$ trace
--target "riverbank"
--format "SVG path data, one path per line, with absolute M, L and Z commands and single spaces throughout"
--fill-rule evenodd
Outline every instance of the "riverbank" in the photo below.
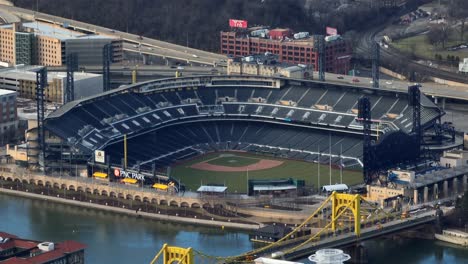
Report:
M 258 229 L 261 225 L 238 223 L 214 220 L 210 220 L 184 217 L 143 212 L 144 211 L 136 211 L 123 208 L 106 205 L 103 205 L 90 202 L 86 202 L 45 195 L 2 188 L 0 188 L 0 193 L 34 199 L 50 201 L 74 206 L 90 208 L 98 210 L 102 210 L 120 214 L 122 214 L 156 220 L 174 222 L 198 225 L 232 229 L 249 230 L 249 231 Z

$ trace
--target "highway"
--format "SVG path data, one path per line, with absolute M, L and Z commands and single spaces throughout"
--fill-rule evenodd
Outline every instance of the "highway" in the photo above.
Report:
M 226 69 L 221 67 L 197 66 L 183 66 L 179 69 L 175 66 L 145 65 L 138 66 L 112 65 L 110 69 L 111 71 L 111 81 L 117 83 L 128 83 L 128 80 L 131 80 L 131 72 L 136 69 L 138 73 L 137 81 L 143 81 L 156 79 L 164 77 L 174 77 L 176 71 L 181 72 L 183 76 L 190 75 L 211 75 L 226 74 Z M 456 99 L 468 102 L 468 88 L 451 86 L 433 83 L 421 83 L 421 88 L 422 92 L 429 96 L 440 98 Z M 340 75 L 326 72 L 325 77 L 326 82 L 331 83 L 335 83 L 340 85 L 344 84 L 368 87 L 372 87 L 372 78 L 354 76 Z M 405 81 L 386 79 L 380 79 L 380 87 L 387 90 L 400 91 L 406 92 L 408 88 L 412 83 Z M 102 73 L 102 66 L 84 66 L 81 70 L 94 73 Z M 47 67 L 51 71 L 66 71 L 66 67 Z M 314 72 L 314 79 L 318 76 L 317 72 Z
M 184 61 L 188 63 L 194 63 L 212 65 L 219 64 L 220 60 L 225 59 L 224 55 L 203 51 L 170 43 L 158 40 L 148 38 L 99 26 L 73 20 L 50 15 L 22 8 L 0 4 L 0 10 L 13 14 L 21 18 L 29 20 L 37 20 L 45 22 L 52 23 L 59 25 L 67 24 L 71 28 L 85 32 L 93 33 L 106 36 L 120 38 L 126 42 L 136 45 L 141 45 L 142 48 L 152 48 L 154 52 L 153 54 L 166 58 L 174 59 Z
M 144 37 L 140 40 L 140 36 L 110 29 L 90 24 L 37 12 L 31 10 L 0 4 L 1 11 L 0 16 L 5 20 L 14 21 L 16 16 L 31 20 L 35 18 L 44 21 L 61 25 L 68 23 L 70 27 L 79 30 L 115 37 L 121 38 L 125 41 L 124 48 L 125 51 L 161 57 L 164 59 L 174 59 L 183 61 L 189 64 L 218 65 L 221 61 L 225 59 L 224 55 L 203 51 Z M 468 83 L 468 78 L 457 74 L 443 71 L 410 61 L 405 57 L 398 53 L 393 53 L 393 49 L 381 49 L 382 60 L 387 60 L 405 62 L 415 67 L 414 69 L 429 76 L 432 76 L 464 83 Z M 431 83 L 423 83 L 422 91 L 428 95 L 436 97 L 458 99 L 468 101 L 468 88 L 450 86 Z M 367 32 L 360 38 L 357 53 L 364 57 L 370 57 L 371 43 L 375 40 L 377 33 L 383 28 L 377 28 Z M 401 81 L 381 81 L 380 86 L 385 89 L 406 91 L 410 83 Z M 154 71 L 154 77 L 165 76 L 174 76 L 176 69 L 164 68 L 154 68 L 154 70 L 147 69 L 142 66 L 137 70 L 142 71 Z M 327 73 L 325 81 L 341 83 L 352 83 L 353 76 L 343 76 L 343 79 L 338 79 L 338 75 Z M 196 69 L 185 67 L 182 73 L 196 75 L 213 73 L 209 67 Z M 369 78 L 359 77 L 355 77 L 360 81 L 355 85 L 366 86 L 372 86 Z M 132 69 L 117 68 L 122 66 L 111 67 L 112 72 L 120 72 L 131 71 Z M 91 70 L 85 69 L 93 72 L 100 72 L 100 69 Z M 145 79 L 150 79 L 150 74 L 148 73 Z M 218 66 L 217 71 L 222 71 Z
M 425 94 L 432 97 L 453 99 L 462 100 L 468 102 L 468 87 L 464 87 L 450 86 L 441 84 L 431 83 L 421 83 L 421 91 Z M 359 86 L 368 87 L 372 87 L 372 78 L 370 78 L 355 76 L 339 75 L 331 73 L 326 73 L 325 78 L 326 81 L 332 83 L 337 83 L 344 84 L 342 83 L 353 84 Z M 407 81 L 393 80 L 388 80 L 380 79 L 380 88 L 388 90 L 401 91 L 408 91 L 408 86 L 414 84 Z M 357 82 L 353 82 L 353 78 L 359 81 Z

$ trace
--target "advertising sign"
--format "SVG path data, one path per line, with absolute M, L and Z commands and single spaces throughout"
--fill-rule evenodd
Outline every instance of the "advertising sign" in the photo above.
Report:
M 114 176 L 117 178 L 130 178 L 135 179 L 140 181 L 144 181 L 145 180 L 145 176 L 142 174 L 136 172 L 126 171 L 122 169 L 118 168 L 114 168 Z
M 247 28 L 247 26 L 248 24 L 246 20 L 229 19 L 229 25 L 230 27 L 241 28 Z
M 101 150 L 95 150 L 95 162 L 98 163 L 105 163 L 105 152 Z
M 337 29 L 335 28 L 330 27 L 326 27 L 326 34 L 330 36 L 333 36 L 338 35 Z

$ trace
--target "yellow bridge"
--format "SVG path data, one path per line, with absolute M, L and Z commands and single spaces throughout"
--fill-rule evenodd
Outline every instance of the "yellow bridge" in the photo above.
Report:
M 372 225 L 380 226 L 380 221 L 385 220 L 392 220 L 396 218 L 396 214 L 388 214 L 373 203 L 367 201 L 357 194 L 355 195 L 333 192 L 304 222 L 296 227 L 289 233 L 277 241 L 260 248 L 235 256 L 224 257 L 210 256 L 190 248 L 186 249 L 164 245 L 150 264 L 156 263 L 163 256 L 162 260 L 164 264 L 171 264 L 175 263 L 188 264 L 194 263 L 194 254 L 203 259 L 208 263 L 237 263 L 252 262 L 254 258 L 275 252 L 281 252 L 281 254 L 275 254 L 279 257 L 299 250 L 303 250 L 304 246 L 312 244 L 313 245 L 332 234 L 345 230 L 354 232 L 354 238 L 359 238 L 361 234 L 361 226 Z M 327 219 L 327 224 L 318 231 L 307 236 L 297 236 L 298 232 L 320 216 Z

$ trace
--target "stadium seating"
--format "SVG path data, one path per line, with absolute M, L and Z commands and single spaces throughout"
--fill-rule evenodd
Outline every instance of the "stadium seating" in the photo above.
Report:
M 127 144 L 129 165 L 134 166 L 140 163 L 142 168 L 147 169 L 151 168 L 153 161 L 158 167 L 167 166 L 176 161 L 185 159 L 205 152 L 227 150 L 241 150 L 288 158 L 299 158 L 309 156 L 311 161 L 316 160 L 318 150 L 323 154 L 319 156 L 321 162 L 327 162 L 331 147 L 331 154 L 335 156 L 342 154 L 344 161 L 354 161 L 362 156 L 361 150 L 355 148 L 361 141 L 360 136 L 347 137 L 334 133 L 329 135 L 312 128 L 287 126 L 271 123 L 261 123 L 249 121 L 203 121 L 191 123 L 184 123 L 164 128 L 136 137 L 129 138 Z M 123 142 L 118 142 L 110 145 L 106 149 L 106 153 L 112 153 L 111 162 L 118 165 L 123 157 Z M 334 157 L 332 161 L 336 162 L 340 158 Z
M 362 154 L 362 139 L 354 133 L 363 127 L 356 120 L 358 99 L 363 96 L 358 87 L 351 89 L 336 85 L 311 82 L 308 86 L 284 82 L 281 88 L 272 88 L 260 87 L 271 82 L 214 80 L 208 85 L 202 84 L 202 80 L 195 80 L 179 78 L 132 86 L 99 96 L 70 103 L 49 116 L 46 120 L 46 128 L 61 137 L 68 143 L 88 154 L 94 150 L 106 148 L 110 151 L 113 162 L 119 162 L 123 150 L 114 142 L 121 142 L 123 135 L 130 137 L 130 164 L 136 165 L 138 160 L 145 166 L 154 162 L 161 166 L 205 152 L 223 149 L 253 151 L 314 161 L 327 159 L 327 155 L 317 155 L 317 149 L 324 153 L 330 152 L 329 146 L 331 138 L 331 154 L 338 155 L 342 149 L 346 164 L 357 164 Z M 398 130 L 409 132 L 412 127 L 412 108 L 408 106 L 406 94 L 387 92 L 367 93 L 372 107 L 372 119 L 380 121 L 380 126 L 373 125 L 374 129 L 387 133 Z M 421 122 L 423 126 L 429 125 L 442 114 L 426 96 L 422 95 Z M 333 162 L 339 162 L 339 158 L 333 157 Z

